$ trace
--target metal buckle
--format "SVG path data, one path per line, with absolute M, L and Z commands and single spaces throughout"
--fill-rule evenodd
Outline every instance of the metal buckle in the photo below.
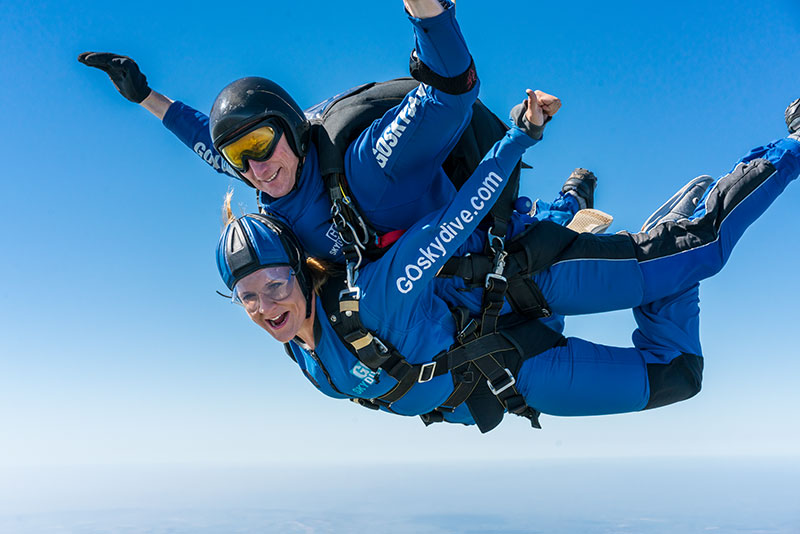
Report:
M 360 287 L 356 286 L 353 286 L 342 290 L 339 293 L 339 300 L 342 300 L 342 296 L 353 295 L 353 300 L 360 300 L 361 292 Z
M 353 264 L 352 262 L 348 262 L 346 266 L 346 291 L 351 292 L 351 293 L 356 291 L 357 295 L 356 299 L 360 298 L 360 289 L 355 285 L 358 278 L 358 268 L 361 262 L 362 257 L 359 252 L 359 260 L 358 264 Z M 341 291 L 340 294 L 341 297 Z
M 369 237 L 369 231 L 363 218 L 356 211 L 353 215 L 357 222 L 359 228 L 363 235 L 359 235 L 356 229 L 347 219 L 344 214 L 344 210 L 339 201 L 335 201 L 331 208 L 330 214 L 335 227 L 340 237 L 345 244 L 350 244 L 365 250 Z M 348 231 L 352 239 L 348 239 L 344 234 Z M 344 201 L 348 204 L 350 202 Z
M 436 366 L 436 362 L 428 362 L 430 363 L 423 364 L 420 369 L 420 374 L 418 379 L 418 383 L 424 383 L 430 381 L 434 377 L 434 373 Z
M 487 230 L 487 237 L 490 249 L 496 252 L 502 251 L 504 248 L 504 236 L 495 235 L 491 232 L 495 229 L 492 227 Z M 496 240 L 500 245 L 495 248 L 494 243 Z
M 487 383 L 490 390 L 496 396 L 511 387 L 516 383 L 515 377 L 512 374 L 508 368 L 504 368 L 504 371 L 508 374 L 509 382 L 499 389 L 495 389 L 493 386 L 492 381 L 487 379 Z
M 374 336 L 373 337 L 373 342 L 377 345 L 378 349 L 381 354 L 387 354 L 389 351 L 388 347 L 378 338 Z
M 478 324 L 475 319 L 471 319 L 464 327 L 456 336 L 456 338 L 460 343 L 464 343 L 464 339 L 468 336 L 474 333 L 478 328 Z
M 501 250 L 497 252 L 493 262 L 494 268 L 494 273 L 499 275 L 503 273 L 505 266 L 505 259 L 508 254 L 505 250 Z

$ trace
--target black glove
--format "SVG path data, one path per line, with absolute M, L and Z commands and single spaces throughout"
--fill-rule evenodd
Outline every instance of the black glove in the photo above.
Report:
M 522 130 L 529 136 L 535 140 L 541 140 L 543 137 L 544 126 L 549 122 L 552 117 L 545 115 L 544 123 L 540 126 L 535 125 L 529 122 L 525 116 L 527 109 L 527 99 L 521 103 L 513 107 L 510 112 L 510 118 L 514 124 Z
M 152 91 L 148 85 L 145 75 L 141 73 L 135 61 L 128 57 L 106 52 L 84 52 L 78 56 L 78 61 L 88 66 L 100 69 L 106 73 L 122 96 L 134 103 L 141 103 Z

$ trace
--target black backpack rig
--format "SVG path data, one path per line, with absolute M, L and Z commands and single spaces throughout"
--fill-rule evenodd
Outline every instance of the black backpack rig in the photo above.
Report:
M 551 222 L 539 222 L 506 243 L 507 230 L 519 189 L 521 160 L 516 166 L 504 191 L 482 224 L 487 228 L 488 238 L 485 253 L 451 258 L 436 276 L 463 278 L 468 288 L 484 287 L 481 317 L 472 317 L 464 307 L 452 309 L 458 332 L 455 345 L 426 364 L 410 364 L 393 346 L 365 328 L 359 318 L 360 290 L 357 285 L 358 270 L 364 259 L 377 259 L 403 231 L 383 236 L 365 219 L 350 192 L 344 170 L 344 153 L 358 135 L 395 106 L 422 81 L 449 93 L 467 92 L 462 82 L 468 79 L 472 64 L 459 81 L 438 79 L 412 56 L 412 73 L 415 77 L 366 84 L 331 98 L 305 111 L 311 125 L 311 138 L 318 150 L 321 173 L 331 200 L 333 223 L 342 240 L 346 267 L 345 275 L 331 278 L 322 289 L 322 305 L 334 330 L 354 356 L 373 371 L 382 370 L 399 382 L 392 390 L 377 399 L 351 399 L 365 407 L 392 411 L 391 406 L 414 386 L 451 371 L 454 382 L 454 392 L 437 410 L 421 416 L 426 425 L 444 420 L 444 414 L 466 402 L 481 432 L 487 432 L 499 424 L 506 411 L 528 418 L 534 428 L 540 428 L 537 409 L 528 406 L 515 386 L 515 376 L 524 360 L 565 342 L 564 337 L 544 325 L 538 320 L 551 314 L 543 295 L 530 276 L 551 265 L 557 256 L 572 243 L 578 234 Z M 460 188 L 496 141 L 502 138 L 509 127 L 477 99 L 473 107 L 472 119 L 442 166 L 455 188 Z M 516 313 L 509 316 L 498 316 L 506 297 Z

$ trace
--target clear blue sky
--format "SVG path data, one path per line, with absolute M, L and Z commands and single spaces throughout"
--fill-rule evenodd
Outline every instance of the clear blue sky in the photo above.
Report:
M 144 110 L 120 97 L 103 73 L 82 66 L 74 59 L 83 50 L 113 51 L 134 57 L 155 89 L 207 112 L 221 86 L 244 75 L 264 75 L 279 81 L 305 106 L 361 82 L 405 75 L 412 37 L 399 0 L 330 2 L 313 1 L 250 4 L 195 2 L 176 6 L 150 1 L 113 5 L 107 2 L 4 2 L 0 8 L 0 100 L 5 123 L 0 144 L 4 165 L 0 187 L 5 225 L 0 306 L 0 465 L 172 463 L 344 463 L 396 455 L 420 461 L 454 458 L 522 458 L 674 455 L 797 455 L 800 366 L 796 300 L 800 292 L 796 215 L 800 186 L 794 185 L 745 236 L 724 272 L 701 286 L 702 338 L 706 355 L 705 388 L 698 398 L 646 414 L 574 419 L 543 417 L 544 431 L 534 431 L 514 416 L 486 437 L 475 429 L 442 425 L 426 430 L 419 421 L 375 413 L 320 395 L 302 376 L 276 343 L 213 291 L 222 288 L 214 263 L 221 199 L 231 181 L 213 173 Z M 458 17 L 482 79 L 481 99 L 504 115 L 528 86 L 558 94 L 565 105 L 545 138 L 526 158 L 536 168 L 524 177 L 524 193 L 551 198 L 574 166 L 589 167 L 600 177 L 597 206 L 617 216 L 612 230 L 634 229 L 679 186 L 697 174 L 723 174 L 748 148 L 784 135 L 783 110 L 800 92 L 800 4 L 796 0 L 658 3 L 574 1 L 564 5 L 513 0 L 489 3 L 459 0 Z M 568 333 L 601 342 L 628 345 L 633 324 L 629 311 L 568 320 Z M 252 191 L 236 184 L 236 198 L 252 210 Z

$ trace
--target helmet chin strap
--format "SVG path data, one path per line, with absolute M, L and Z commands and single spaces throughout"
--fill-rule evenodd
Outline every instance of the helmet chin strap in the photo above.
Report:
M 305 161 L 305 156 L 298 159 L 298 163 L 296 171 L 295 179 L 295 183 L 293 187 L 290 192 L 294 191 L 298 188 L 304 165 Z
M 306 319 L 310 318 L 313 309 L 314 299 L 314 293 L 312 288 L 308 288 L 308 293 L 306 296 Z

